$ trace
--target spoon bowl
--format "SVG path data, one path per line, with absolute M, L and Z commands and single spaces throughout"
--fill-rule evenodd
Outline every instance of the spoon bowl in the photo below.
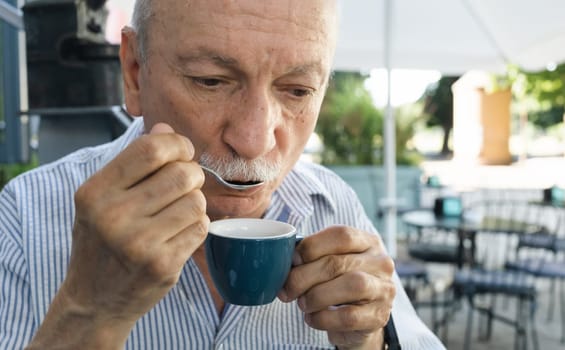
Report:
M 214 176 L 217 181 L 221 184 L 229 188 L 235 189 L 238 190 L 245 190 L 254 188 L 263 185 L 264 183 L 263 181 L 259 182 L 239 183 L 233 183 L 228 181 L 221 177 L 218 173 L 211 169 L 205 166 L 201 166 L 201 168 L 213 176 Z

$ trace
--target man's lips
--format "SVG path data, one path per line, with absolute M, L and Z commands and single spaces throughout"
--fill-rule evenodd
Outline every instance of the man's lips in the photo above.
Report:
M 255 185 L 262 182 L 263 181 L 254 180 L 248 181 L 230 180 L 225 180 L 228 182 L 235 185 Z

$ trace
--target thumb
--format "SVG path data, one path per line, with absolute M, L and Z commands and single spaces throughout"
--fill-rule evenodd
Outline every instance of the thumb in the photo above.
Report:
M 149 133 L 150 134 L 156 134 L 173 133 L 175 132 L 173 128 L 169 125 L 165 123 L 160 122 L 160 123 L 155 124 L 151 129 Z

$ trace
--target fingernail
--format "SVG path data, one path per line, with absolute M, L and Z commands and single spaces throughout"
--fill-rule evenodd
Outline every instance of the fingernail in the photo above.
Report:
M 299 298 L 297 302 L 299 307 L 302 311 L 305 311 L 306 309 L 306 304 L 305 297 L 303 296 Z
M 308 324 L 312 323 L 311 322 L 311 314 L 305 314 L 304 317 L 304 321 Z
M 294 266 L 302 265 L 303 261 L 299 253 L 295 251 L 293 255 L 292 262 Z

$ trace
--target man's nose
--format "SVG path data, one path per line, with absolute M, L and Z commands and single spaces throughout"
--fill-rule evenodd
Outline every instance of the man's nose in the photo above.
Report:
M 229 119 L 223 134 L 224 141 L 241 157 L 247 159 L 256 159 L 270 152 L 276 146 L 276 139 L 275 134 L 277 126 L 281 119 L 281 115 L 282 111 L 268 91 L 252 91 L 246 95 L 230 113 Z

